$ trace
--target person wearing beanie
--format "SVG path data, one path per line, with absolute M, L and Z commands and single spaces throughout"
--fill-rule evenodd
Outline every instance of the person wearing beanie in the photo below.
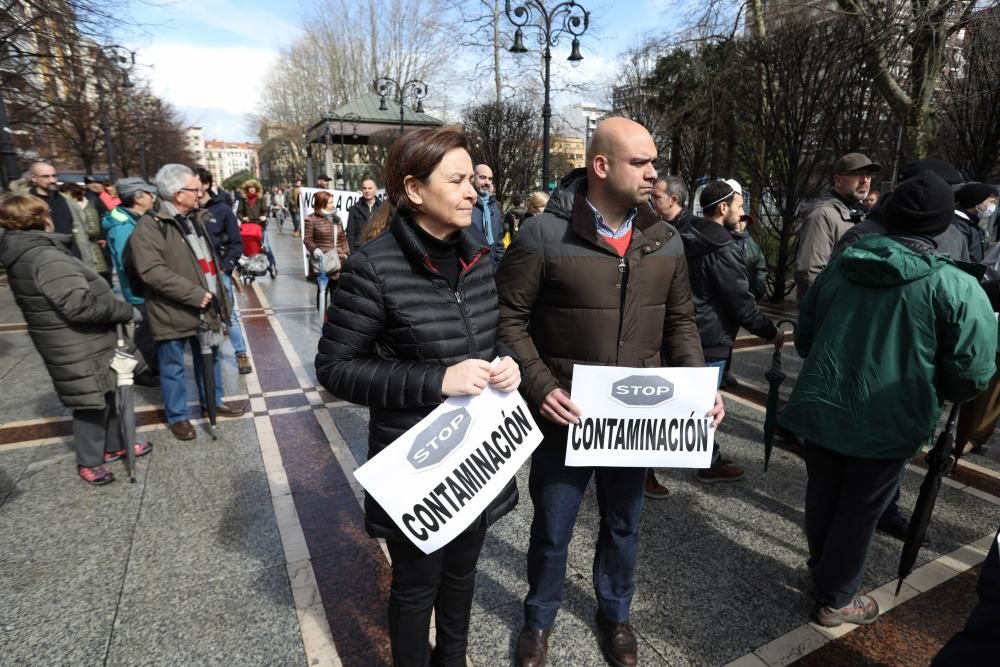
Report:
M 843 251 L 816 280 L 801 303 L 794 347 L 805 361 L 786 408 L 779 414 L 779 424 L 803 439 L 806 466 L 805 529 L 809 551 L 808 565 L 813 584 L 814 620 L 824 627 L 873 623 L 880 612 L 874 597 L 860 593 L 868 553 L 878 520 L 897 489 L 907 461 L 933 436 L 945 401 L 962 403 L 981 393 L 995 373 L 996 325 L 991 304 L 976 278 L 932 248 L 933 238 L 950 225 L 951 187 L 934 173 L 923 172 L 902 183 L 883 209 L 887 235 L 870 235 Z
M 955 206 L 952 224 L 966 240 L 969 250 L 969 260 L 975 262 L 982 262 L 986 253 L 987 241 L 987 233 L 980 224 L 981 219 L 990 219 L 995 212 L 998 199 L 998 193 L 994 187 L 981 183 L 971 182 L 964 185 L 955 191 Z
M 833 167 L 833 186 L 827 194 L 803 208 L 795 270 L 796 291 L 799 302 L 830 260 L 836 244 L 851 227 L 862 220 L 866 212 L 862 204 L 869 191 L 874 175 L 881 170 L 880 166 L 861 153 L 848 153 L 837 160 Z
M 886 233 L 886 228 L 882 221 L 883 212 L 892 196 L 892 191 L 883 195 L 867 215 L 864 220 L 850 228 L 835 245 L 831 259 L 835 259 L 843 250 L 869 235 Z M 902 165 L 899 174 L 899 182 L 901 183 L 925 171 L 934 173 L 952 187 L 964 182 L 964 178 L 951 164 L 939 159 L 922 159 L 908 162 Z M 969 261 L 969 248 L 965 237 L 954 226 L 950 226 L 934 238 L 937 252 L 956 260 Z

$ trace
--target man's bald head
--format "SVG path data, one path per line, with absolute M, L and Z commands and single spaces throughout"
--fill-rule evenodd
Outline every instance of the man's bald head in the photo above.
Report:
M 632 120 L 622 117 L 611 117 L 605 119 L 598 124 L 587 151 L 588 171 L 592 166 L 594 159 L 598 156 L 612 156 L 620 152 L 626 147 L 645 140 L 655 150 L 655 146 L 651 136 L 644 126 Z
M 490 195 L 494 192 L 493 171 L 487 164 L 479 164 L 474 167 L 474 175 L 475 187 L 478 193 L 482 196 Z
M 42 192 L 55 192 L 58 188 L 58 175 L 56 170 L 50 163 L 39 161 L 31 164 L 29 171 L 32 186 Z
M 657 155 L 656 146 L 650 134 L 641 124 L 623 117 L 610 117 L 598 124 L 587 151 L 587 165 L 588 187 L 593 191 L 602 192 L 628 206 L 637 206 L 647 201 L 657 176 L 653 163 Z

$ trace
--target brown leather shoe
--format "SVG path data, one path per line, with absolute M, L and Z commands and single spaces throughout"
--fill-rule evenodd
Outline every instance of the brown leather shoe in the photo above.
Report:
M 548 650 L 548 639 L 552 629 L 540 630 L 532 629 L 524 626 L 519 634 L 517 643 L 518 663 L 519 667 L 540 667 L 545 664 Z
M 644 497 L 652 499 L 660 499 L 668 497 L 669 493 L 669 489 L 660 483 L 656 478 L 652 469 L 648 469 L 644 485 Z
M 231 406 L 224 403 L 222 403 L 216 406 L 216 414 L 220 417 L 238 417 L 243 415 L 246 410 L 246 404 L 242 403 Z M 202 416 L 207 417 L 208 415 L 207 410 L 203 409 L 202 412 Z
M 193 439 L 197 436 L 195 430 L 192 424 L 188 420 L 185 420 L 168 425 L 168 427 L 176 439 L 184 441 Z
M 238 370 L 239 374 L 248 374 L 252 373 L 252 367 L 250 363 L 248 355 L 244 353 L 236 354 L 236 358 L 238 366 Z
M 609 661 L 616 667 L 635 667 L 638 662 L 638 650 L 637 643 L 633 629 L 628 621 L 620 622 L 608 621 L 599 609 L 596 619 L 597 624 L 602 634 L 602 648 Z

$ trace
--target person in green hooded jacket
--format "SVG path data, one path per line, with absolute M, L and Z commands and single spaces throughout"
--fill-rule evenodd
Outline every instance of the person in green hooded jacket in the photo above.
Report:
M 871 596 L 858 594 L 876 522 L 892 498 L 908 460 L 932 438 L 945 401 L 965 402 L 984 390 L 996 370 L 997 326 L 992 307 L 977 279 L 943 255 L 936 254 L 933 237 L 950 225 L 954 199 L 948 183 L 926 171 L 900 184 L 883 212 L 887 235 L 871 235 L 847 249 L 822 272 L 801 303 L 795 345 L 805 364 L 779 423 L 802 438 L 808 477 L 805 506 L 805 530 L 809 548 L 809 567 L 814 587 L 816 622 L 829 628 L 845 623 L 870 624 L 878 616 L 878 605 Z

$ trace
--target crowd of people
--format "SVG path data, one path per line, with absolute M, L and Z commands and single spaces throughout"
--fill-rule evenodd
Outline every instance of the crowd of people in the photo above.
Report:
M 534 508 L 526 559 L 528 586 L 516 648 L 518 665 L 543 666 L 563 595 L 569 544 L 587 485 L 595 481 L 600 525 L 593 555 L 596 619 L 608 660 L 621 667 L 638 664 L 638 644 L 630 620 L 643 498 L 666 498 L 670 492 L 647 468 L 577 467 L 565 465 L 566 430 L 583 416 L 572 398 L 573 365 L 716 368 L 713 427 L 726 417 L 720 388 L 733 385 L 732 352 L 741 329 L 781 350 L 786 335 L 759 305 L 769 282 L 765 253 L 754 239 L 742 185 L 733 178 L 710 180 L 696 193 L 701 215 L 694 215 L 685 179 L 656 173 L 657 146 L 644 126 L 614 116 L 600 123 L 587 150 L 586 166 L 566 174 L 553 192 L 514 196 L 506 210 L 496 197 L 491 166 L 473 163 L 466 134 L 451 127 L 403 133 L 388 153 L 382 200 L 375 180 L 365 180 L 344 221 L 336 211 L 327 175 L 318 176 L 310 211 L 299 211 L 300 179 L 287 190 L 247 180 L 236 198 L 219 189 L 209 171 L 169 163 L 149 183 L 139 178 L 61 186 L 52 164 L 33 163 L 19 190 L 0 197 L 0 262 L 61 400 L 71 410 L 79 476 L 89 484 L 106 484 L 115 478 L 108 465 L 134 446 L 137 456 L 150 453 L 150 443 L 120 443 L 113 397 L 115 328 L 130 322 L 142 365 L 136 381 L 160 387 L 169 431 L 180 441 L 196 437 L 186 396 L 187 348 L 202 410 L 211 402 L 221 416 L 240 416 L 246 406 L 224 402 L 219 349 L 206 349 L 198 331 L 227 332 L 239 373 L 253 373 L 238 315 L 239 271 L 247 228 L 260 227 L 262 253 L 277 271 L 266 228 L 289 217 L 310 261 L 307 281 L 316 285 L 316 303 L 330 303 L 315 362 L 318 379 L 329 392 L 370 409 L 369 458 L 378 454 L 450 396 L 478 395 L 488 387 L 523 394 L 545 437 L 531 460 L 527 492 Z M 827 627 L 874 622 L 878 602 L 859 591 L 875 530 L 904 538 L 908 523 L 897 502 L 905 466 L 933 435 L 945 401 L 963 405 L 957 439 L 969 452 L 986 446 L 1000 416 L 999 348 L 996 315 L 1000 307 L 1000 258 L 983 223 L 993 217 L 1000 194 L 990 185 L 966 181 L 949 163 L 928 159 L 905 164 L 892 191 L 879 195 L 870 185 L 880 166 L 858 152 L 835 161 L 829 192 L 802 209 L 795 270 L 799 316 L 793 344 L 805 362 L 779 424 L 799 444 L 806 466 L 805 529 L 815 622 Z M 427 555 L 413 545 L 371 496 L 365 498 L 368 534 L 385 540 L 393 565 L 388 615 L 394 665 L 464 665 L 478 559 L 489 527 L 514 507 L 520 497 L 512 480 L 467 529 L 444 548 Z M 739 463 L 725 457 L 717 437 L 710 466 L 694 473 L 702 483 L 737 482 L 745 476 Z M 956 641 L 974 652 L 991 640 L 982 616 Z M 427 652 L 432 610 L 436 615 L 436 645 Z M 205 372 L 214 376 L 214 397 L 206 396 Z M 995 590 L 983 607 L 995 619 Z

